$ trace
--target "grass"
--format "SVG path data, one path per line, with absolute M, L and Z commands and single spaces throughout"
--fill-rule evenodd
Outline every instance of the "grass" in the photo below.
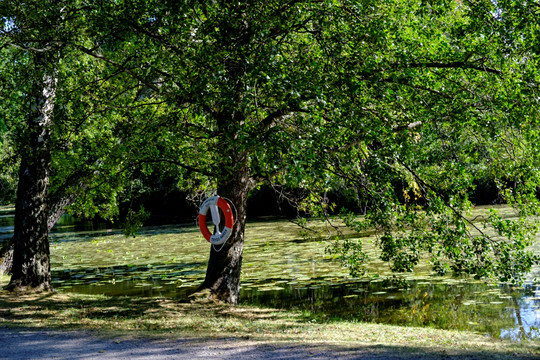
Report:
M 266 343 L 301 344 L 321 346 L 337 346 L 353 348 L 366 347 L 389 347 L 397 351 L 431 353 L 439 356 L 472 354 L 476 357 L 495 358 L 517 357 L 532 358 L 540 355 L 539 341 L 517 342 L 492 339 L 475 333 L 411 327 L 405 327 L 344 321 L 326 321 L 321 323 L 302 312 L 243 306 L 231 306 L 208 301 L 204 297 L 185 303 L 165 298 L 113 297 L 64 293 L 14 294 L 0 289 L 0 326 L 63 330 L 90 330 L 109 337 L 127 336 L 164 337 L 179 337 L 203 340 L 226 338 L 235 338 Z M 9 277 L 0 276 L 0 286 L 6 286 Z

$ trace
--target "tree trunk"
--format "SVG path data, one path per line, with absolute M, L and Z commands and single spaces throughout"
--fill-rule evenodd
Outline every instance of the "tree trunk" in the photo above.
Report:
M 75 195 L 69 195 L 51 203 L 50 198 L 48 201 L 48 209 L 47 232 L 50 232 L 56 223 L 65 212 L 65 207 L 73 203 L 75 199 Z M 12 273 L 13 260 L 14 242 L 13 236 L 0 250 L 0 275 Z
M 35 78 L 41 78 L 43 82 L 34 82 L 30 94 L 32 99 L 29 105 L 27 123 L 27 132 L 28 146 L 22 157 L 19 173 L 19 178 L 15 208 L 13 265 L 11 281 L 7 287 L 8 290 L 24 290 L 29 288 L 37 290 L 51 290 L 50 261 L 48 235 L 48 209 L 47 204 L 49 184 L 49 175 L 51 156 L 48 142 L 51 128 L 57 79 L 55 72 L 50 70 L 49 55 L 39 53 L 34 56 L 36 71 L 42 71 L 42 75 Z
M 237 304 L 239 300 L 240 278 L 243 255 L 244 237 L 247 209 L 247 197 L 252 185 L 249 175 L 250 170 L 248 152 L 237 139 L 245 122 L 244 115 L 230 109 L 216 114 L 217 125 L 222 133 L 220 143 L 224 145 L 217 149 L 219 162 L 216 167 L 217 189 L 219 195 L 231 201 L 236 209 L 237 213 L 232 233 L 227 242 L 222 245 L 211 246 L 210 255 L 205 279 L 200 289 L 209 289 L 213 298 L 232 304 Z M 238 75 L 231 70 L 231 77 Z
M 48 233 L 46 210 L 46 198 L 49 179 L 47 166 L 42 167 L 34 163 L 30 164 L 24 159 L 21 166 L 16 206 L 14 233 L 14 246 L 12 272 L 12 277 L 7 289 L 12 290 L 23 290 L 29 287 L 38 290 L 51 290 Z
M 12 265 L 13 261 L 13 253 L 14 245 L 13 238 L 12 238 L 1 248 L 0 249 L 0 275 L 9 274 L 11 274 Z
M 249 169 L 246 156 L 236 157 L 230 172 L 218 184 L 218 195 L 228 199 L 233 203 L 237 211 L 237 216 L 231 237 L 222 247 L 221 245 L 211 246 L 210 255 L 205 279 L 200 289 L 209 289 L 213 297 L 222 301 L 233 304 L 237 304 L 239 299 L 240 278 L 243 254 L 244 238 L 244 233 L 246 222 L 246 213 L 247 197 L 251 186 L 251 182 L 249 176 Z

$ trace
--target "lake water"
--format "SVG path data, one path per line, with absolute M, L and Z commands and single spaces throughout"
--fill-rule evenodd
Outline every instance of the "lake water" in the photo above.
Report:
M 491 285 L 465 278 L 438 277 L 431 274 L 425 266 L 406 276 L 406 282 L 393 280 L 384 263 L 374 260 L 369 264 L 372 274 L 360 279 L 351 278 L 339 263 L 328 258 L 324 251 L 327 244 L 323 241 L 306 240 L 299 236 L 297 226 L 284 220 L 250 222 L 247 226 L 242 277 L 241 302 L 279 308 L 298 309 L 316 321 L 340 319 L 477 331 L 496 338 L 527 339 L 540 339 L 540 268 L 535 268 L 523 286 L 516 287 L 506 284 Z M 82 223 L 64 216 L 50 235 L 53 285 L 57 290 L 81 293 L 103 294 L 113 296 L 166 296 L 185 301 L 204 279 L 210 246 L 199 233 L 195 224 L 143 228 L 137 237 L 126 238 L 121 232 L 100 224 Z M 13 226 L 12 210 L 0 208 L 0 241 L 9 237 Z

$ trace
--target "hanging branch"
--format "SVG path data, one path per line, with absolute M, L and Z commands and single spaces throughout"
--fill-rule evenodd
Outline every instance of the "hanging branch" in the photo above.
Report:
M 493 244 L 492 239 L 487 235 L 477 226 L 473 222 L 462 215 L 462 213 L 453 206 L 447 201 L 444 198 L 437 189 L 425 181 L 409 166 L 404 162 L 397 158 L 397 162 L 405 168 L 418 182 L 422 184 L 423 187 L 432 191 L 440 198 L 444 200 L 445 204 L 452 212 L 471 226 L 480 233 L 482 237 L 488 240 Z

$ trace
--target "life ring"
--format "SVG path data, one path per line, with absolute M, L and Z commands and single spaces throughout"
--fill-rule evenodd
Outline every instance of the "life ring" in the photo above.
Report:
M 198 222 L 199 228 L 204 238 L 212 244 L 216 245 L 220 245 L 226 242 L 231 235 L 234 222 L 234 215 L 230 204 L 223 198 L 217 195 L 206 199 L 199 208 Z M 209 208 L 212 215 L 212 220 L 215 226 L 215 234 L 212 234 L 209 230 L 206 224 L 206 218 Z M 225 226 L 223 231 L 220 231 L 219 226 L 221 220 L 220 218 L 219 209 L 221 209 L 225 218 Z

